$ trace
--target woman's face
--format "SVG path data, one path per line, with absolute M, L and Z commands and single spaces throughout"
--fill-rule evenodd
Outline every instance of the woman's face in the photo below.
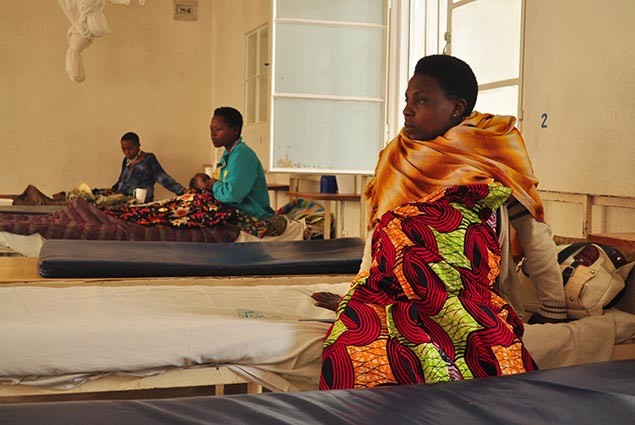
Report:
M 138 154 L 140 149 L 140 145 L 135 143 L 133 142 L 135 141 L 127 140 L 121 140 L 121 149 L 125 156 L 128 160 L 133 160 Z
M 459 123 L 465 108 L 465 99 L 450 99 L 438 83 L 435 77 L 416 73 L 410 80 L 406 92 L 406 105 L 403 111 L 405 132 L 408 138 L 423 141 L 431 140 L 446 133 L 448 129 Z
M 216 148 L 232 146 L 239 136 L 238 126 L 230 127 L 222 116 L 214 116 L 211 121 L 210 126 L 210 136 L 213 144 Z

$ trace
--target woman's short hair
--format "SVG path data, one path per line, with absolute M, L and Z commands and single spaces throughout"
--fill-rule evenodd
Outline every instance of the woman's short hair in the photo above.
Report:
M 462 98 L 466 100 L 465 116 L 471 114 L 477 99 L 478 85 L 475 75 L 469 65 L 460 59 L 447 55 L 431 55 L 421 58 L 417 63 L 415 69 L 415 74 L 427 75 L 435 78 L 441 87 L 445 92 L 447 97 L 455 99 Z
M 239 126 L 239 133 L 241 133 L 243 124 L 243 118 L 241 114 L 237 109 L 230 107 L 220 107 L 214 110 L 214 116 L 222 116 L 227 124 L 231 127 L 235 126 Z

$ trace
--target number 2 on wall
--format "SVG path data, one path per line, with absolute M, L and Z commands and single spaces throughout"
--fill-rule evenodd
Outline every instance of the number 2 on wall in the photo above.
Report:
M 542 121 L 541 124 L 541 128 L 547 128 L 547 119 L 548 117 L 546 113 L 543 113 L 541 116 Z

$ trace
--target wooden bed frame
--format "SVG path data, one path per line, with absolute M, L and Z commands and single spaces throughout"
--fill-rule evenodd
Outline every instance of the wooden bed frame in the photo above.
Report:
M 255 394 L 264 392 L 262 386 L 243 377 L 223 366 L 204 366 L 188 369 L 176 369 L 152 376 L 140 377 L 125 375 L 109 375 L 89 381 L 70 389 L 48 389 L 25 385 L 0 385 L 0 403 L 24 403 L 36 401 L 91 400 L 110 398 L 119 394 L 119 398 L 130 399 L 147 398 L 148 392 L 143 390 L 179 389 L 185 392 L 193 387 L 214 387 L 214 392 L 207 395 L 225 395 L 225 385 L 246 384 L 246 393 Z M 635 340 L 628 343 L 616 345 L 611 360 L 620 360 L 635 359 Z
M 16 403 L 38 401 L 57 401 L 73 399 L 101 399 L 106 398 L 106 393 L 110 396 L 119 394 L 128 399 L 147 397 L 148 392 L 143 390 L 178 389 L 184 390 L 194 387 L 214 387 L 214 392 L 207 395 L 225 395 L 225 385 L 246 384 L 246 393 L 262 393 L 262 386 L 251 381 L 223 366 L 203 366 L 187 369 L 175 369 L 155 375 L 144 377 L 138 377 L 130 375 L 110 375 L 91 380 L 70 389 L 50 389 L 27 385 L 0 385 L 0 403 Z

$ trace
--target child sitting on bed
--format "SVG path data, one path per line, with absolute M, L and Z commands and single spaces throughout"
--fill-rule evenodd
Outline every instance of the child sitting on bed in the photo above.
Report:
M 157 182 L 170 191 L 178 195 L 182 194 L 186 189 L 163 170 L 154 154 L 149 152 L 145 152 L 140 149 L 140 142 L 139 137 L 136 133 L 128 132 L 121 137 L 121 149 L 125 156 L 122 162 L 121 171 L 118 181 L 112 186 L 111 190 L 131 196 L 136 188 L 143 188 L 147 190 L 145 202 L 152 202 L 154 199 L 154 186 Z

